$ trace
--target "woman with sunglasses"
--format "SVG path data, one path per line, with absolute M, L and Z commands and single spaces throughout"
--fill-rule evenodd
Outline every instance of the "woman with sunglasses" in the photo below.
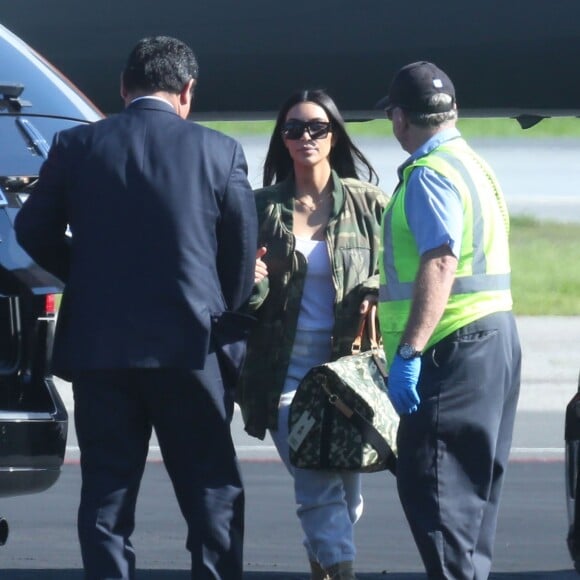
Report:
M 292 94 L 279 111 L 264 165 L 263 188 L 255 192 L 260 226 L 254 292 L 250 304 L 259 322 L 251 335 L 239 390 L 239 400 L 248 434 L 263 439 L 268 429 L 283 461 L 294 479 L 297 511 L 305 536 L 304 542 L 311 565 L 313 580 L 354 578 L 354 558 L 353 525 L 362 513 L 361 481 L 358 473 L 299 469 L 290 465 L 287 439 L 289 407 L 299 382 L 310 368 L 350 353 L 361 315 L 377 300 L 380 219 L 388 198 L 378 187 L 358 179 L 359 168 L 369 181 L 378 181 L 375 171 L 347 134 L 342 117 L 332 99 L 323 90 L 304 90 Z

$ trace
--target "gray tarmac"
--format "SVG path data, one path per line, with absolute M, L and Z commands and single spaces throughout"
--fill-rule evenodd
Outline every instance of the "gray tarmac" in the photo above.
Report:
M 565 547 L 566 516 L 563 498 L 563 463 L 551 462 L 514 462 L 509 466 L 498 527 L 492 580 L 571 580 L 577 577 Z M 83 580 L 82 569 L 76 536 L 75 516 L 80 487 L 79 467 L 75 464 L 67 464 L 57 485 L 44 493 L 20 498 L 10 498 L 2 502 L 3 513 L 10 521 L 11 535 L 6 546 L 0 549 L 0 577 L 4 580 Z M 244 580 L 309 580 L 308 566 L 301 542 L 301 532 L 294 511 L 291 480 L 281 463 L 249 461 L 241 462 L 246 489 L 246 526 L 244 560 Z M 397 498 L 394 478 L 385 472 L 364 475 L 365 512 L 356 527 L 358 580 L 418 580 L 424 578 L 420 561 Z M 184 547 L 186 531 L 163 466 L 156 461 L 147 465 L 137 507 L 136 531 L 133 536 L 139 580 L 185 580 L 189 578 L 187 553 Z
M 523 317 L 517 319 L 523 346 L 523 380 L 512 452 L 499 520 L 492 580 L 563 580 L 577 578 L 565 542 L 568 527 L 564 478 L 564 413 L 567 402 L 576 393 L 580 358 L 578 351 L 561 345 L 580 345 L 580 317 Z M 55 486 L 42 494 L 3 499 L 0 513 L 10 521 L 11 534 L 7 545 L 0 549 L 0 579 L 8 580 L 82 580 L 82 569 L 76 536 L 76 512 L 80 488 L 80 471 L 72 417 L 65 465 L 61 477 Z M 308 580 L 307 563 L 301 543 L 301 531 L 294 511 L 292 482 L 269 440 L 261 442 L 246 436 L 238 412 L 232 427 L 246 488 L 245 580 Z M 357 566 L 359 580 L 417 580 L 423 577 L 421 563 L 399 504 L 394 479 L 388 472 L 364 475 L 365 512 L 356 529 L 358 551 Z M 136 531 L 133 537 L 141 580 L 186 580 L 188 560 L 184 544 L 186 531 L 154 439 L 138 502 Z M 74 405 L 69 384 L 58 380 L 58 389 L 71 412 Z

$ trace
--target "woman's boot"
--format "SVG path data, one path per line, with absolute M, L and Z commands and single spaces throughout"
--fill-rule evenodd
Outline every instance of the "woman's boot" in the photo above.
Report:
M 354 565 L 353 561 L 344 561 L 333 565 L 327 568 L 326 572 L 329 580 L 356 580 L 354 572 Z
M 311 580 L 329 580 L 329 577 L 324 569 L 320 565 L 317 561 L 310 561 L 311 573 Z

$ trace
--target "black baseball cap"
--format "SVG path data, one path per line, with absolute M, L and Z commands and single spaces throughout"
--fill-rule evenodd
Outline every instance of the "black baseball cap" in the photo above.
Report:
M 375 105 L 375 109 L 389 110 L 398 106 L 407 111 L 419 113 L 439 113 L 451 111 L 455 103 L 455 89 L 452 82 L 445 72 L 440 69 L 433 63 L 425 61 L 419 61 L 404 66 L 396 73 L 391 83 L 388 94 Z M 450 104 L 445 103 L 437 106 L 429 105 L 429 98 L 440 93 L 448 94 L 453 98 Z

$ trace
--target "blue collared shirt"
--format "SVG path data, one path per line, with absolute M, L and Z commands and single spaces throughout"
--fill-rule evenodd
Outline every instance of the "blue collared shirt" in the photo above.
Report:
M 463 209 L 459 192 L 450 180 L 428 167 L 417 167 L 412 170 L 407 183 L 405 208 L 408 224 L 415 239 L 420 256 L 428 251 L 447 244 L 455 256 L 460 257 L 463 226 Z M 459 131 L 455 128 L 449 128 L 437 133 L 416 150 L 398 169 L 399 178 L 401 179 L 404 168 L 417 159 L 426 155 L 443 143 L 461 136 Z

